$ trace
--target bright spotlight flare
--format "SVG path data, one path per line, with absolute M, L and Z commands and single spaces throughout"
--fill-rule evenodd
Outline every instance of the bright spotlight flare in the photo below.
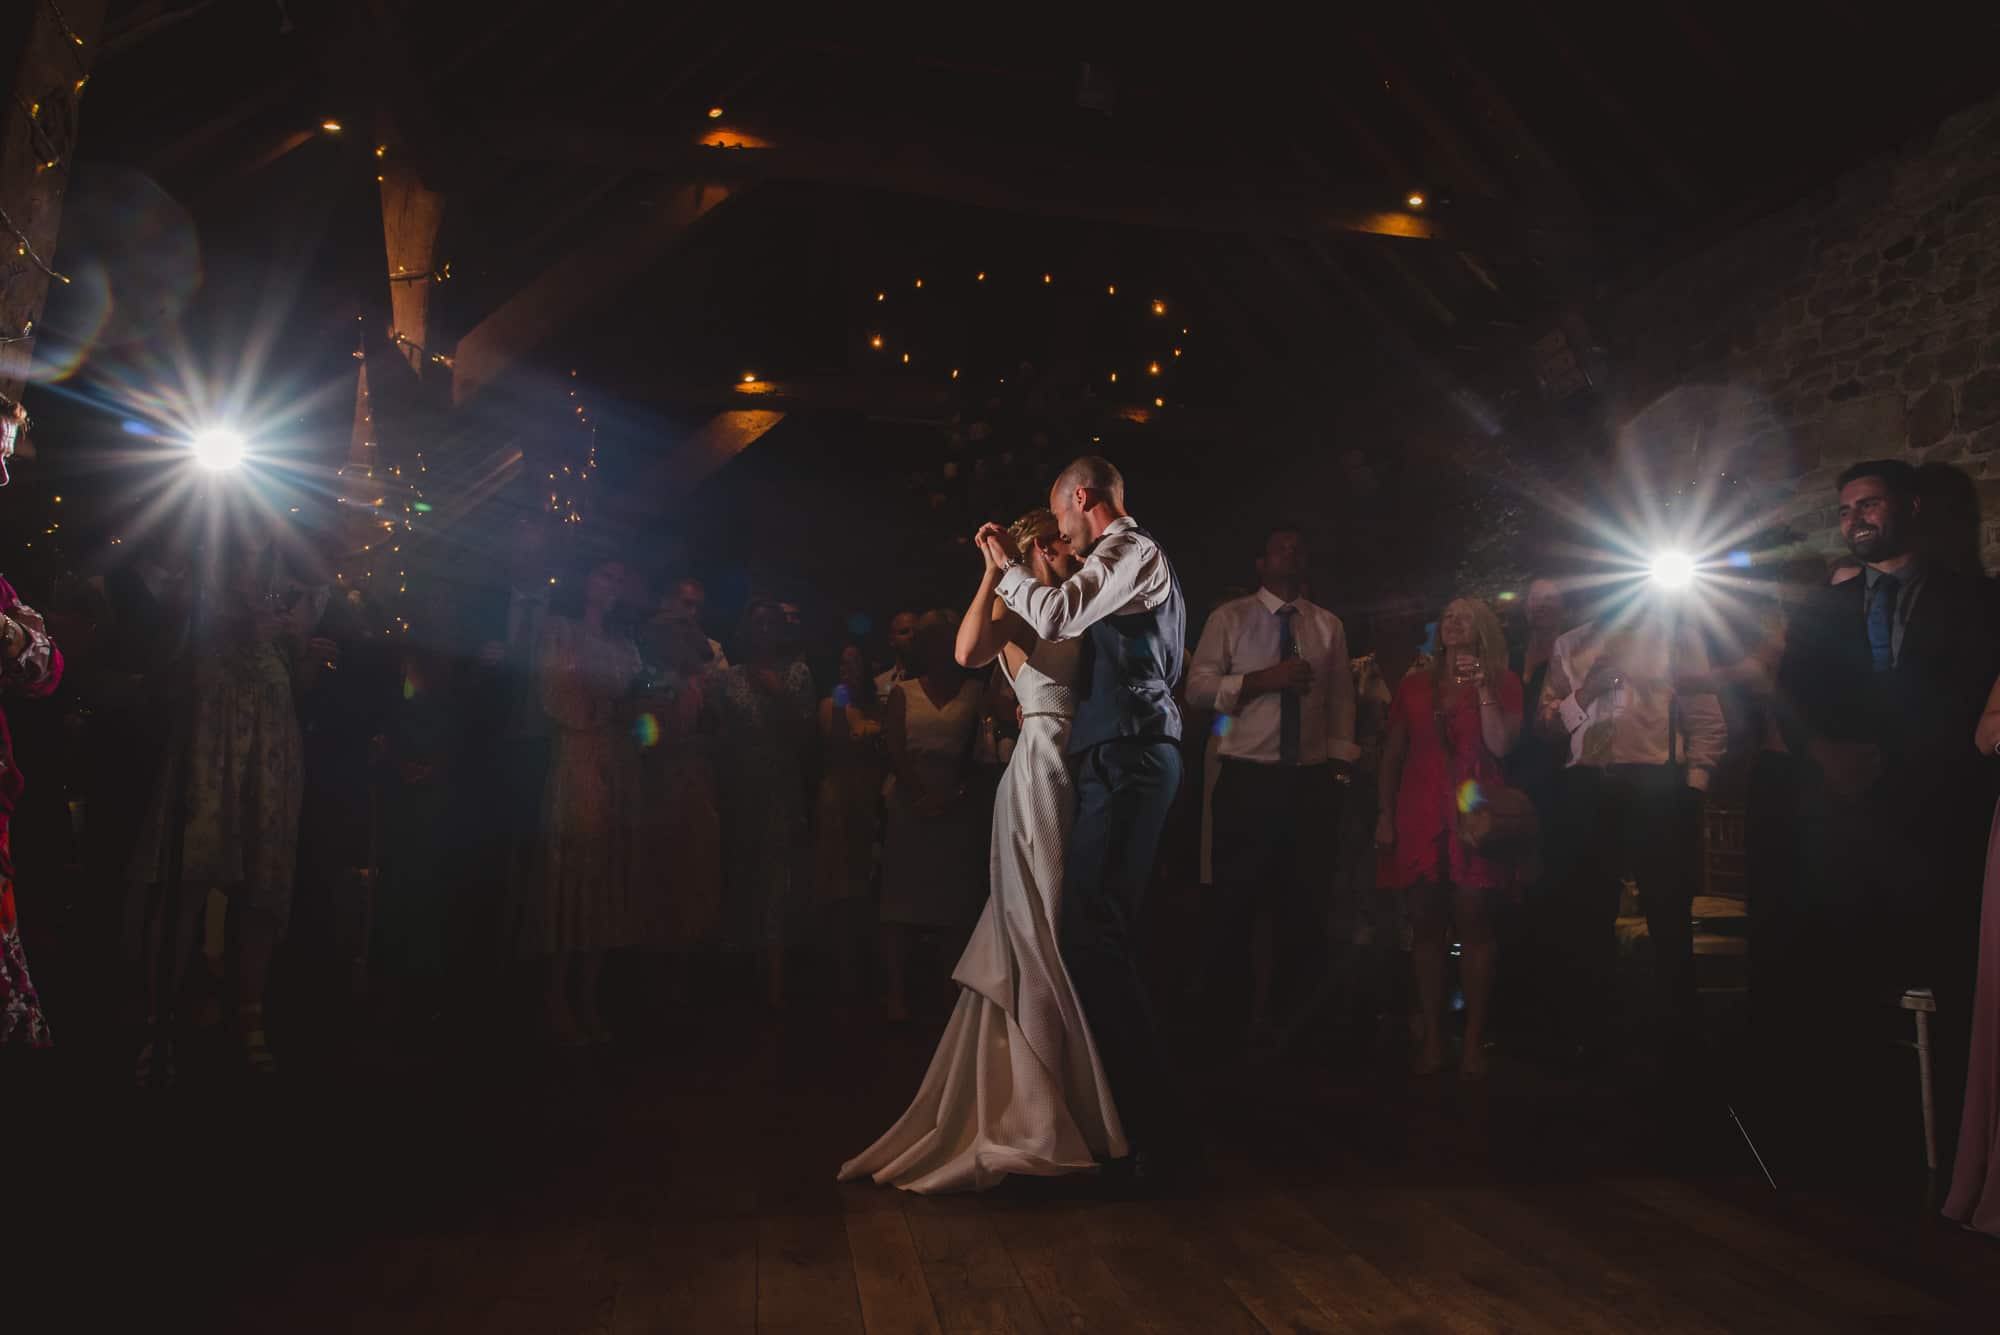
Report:
M 209 471 L 221 472 L 236 468 L 244 462 L 247 452 L 246 440 L 240 431 L 224 426 L 215 426 L 198 431 L 189 439 L 189 447 L 197 464 Z
M 1653 583 L 1666 591 L 1679 591 L 1688 588 L 1694 581 L 1698 572 L 1698 566 L 1694 559 L 1685 552 L 1671 549 L 1656 553 L 1649 563 L 1649 574 Z

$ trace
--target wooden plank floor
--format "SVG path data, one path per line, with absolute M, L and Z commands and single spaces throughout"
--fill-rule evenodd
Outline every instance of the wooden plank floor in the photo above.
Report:
M 1637 1150 L 1642 1112 L 1605 1093 L 1503 1068 L 1485 1087 L 1298 1069 L 1214 1071 L 1203 1080 L 1215 1153 L 1213 1180 L 1197 1191 L 1153 1201 L 1110 1200 L 1085 1188 L 932 1199 L 832 1180 L 839 1161 L 879 1133 L 915 1087 L 933 1030 L 804 1016 L 789 1023 L 681 1024 L 639 1045 L 564 1055 L 513 1050 L 443 1071 L 368 1062 L 266 1088 L 227 1087 L 156 1100 L 43 1097 L 18 1118 L 8 1205 L 57 1249 L 86 1244 L 119 1282 L 58 1292 L 69 1323 L 19 1329 L 97 1328 L 123 1298 L 171 1304 L 216 1331 L 855 1332 L 921 1335 L 964 1332 L 1800 1332 L 2000 1330 L 2000 1249 L 1924 1215 L 1768 1190 L 1740 1154 L 1669 1173 Z

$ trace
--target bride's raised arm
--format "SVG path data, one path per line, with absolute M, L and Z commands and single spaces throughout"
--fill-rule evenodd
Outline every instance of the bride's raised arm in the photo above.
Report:
M 1000 655 L 1008 643 L 1015 643 L 1026 625 L 1000 601 L 996 592 L 1000 572 L 988 555 L 985 560 L 981 581 L 968 606 L 958 629 L 955 646 L 955 660 L 965 668 L 983 668 Z

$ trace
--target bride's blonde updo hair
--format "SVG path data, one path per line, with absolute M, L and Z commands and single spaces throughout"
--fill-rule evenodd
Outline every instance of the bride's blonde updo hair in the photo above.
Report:
M 1036 508 L 1025 513 L 1010 525 L 1009 532 L 1017 549 L 1024 553 L 1034 543 L 1054 537 L 1058 531 L 1057 521 L 1052 511 L 1046 508 Z

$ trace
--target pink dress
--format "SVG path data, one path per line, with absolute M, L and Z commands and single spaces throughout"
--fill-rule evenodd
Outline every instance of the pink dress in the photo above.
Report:
M 1476 800 L 1477 788 L 1505 783 L 1500 761 L 1489 753 L 1482 738 L 1477 695 L 1470 687 L 1461 692 L 1455 706 L 1438 716 L 1434 678 L 1430 672 L 1413 672 L 1400 681 L 1390 708 L 1390 724 L 1401 722 L 1409 738 L 1396 805 L 1396 846 L 1380 871 L 1387 877 L 1385 888 L 1406 888 L 1417 884 L 1446 883 L 1465 889 L 1512 891 L 1517 878 L 1515 860 L 1482 855 L 1460 843 L 1453 818 L 1462 800 Z M 1504 713 L 1519 717 L 1523 699 L 1520 677 L 1509 671 L 1499 679 L 1496 694 Z
M 1942 1211 L 1947 1217 L 1987 1234 L 2000 1237 L 2000 810 L 1996 810 L 1984 881 L 1977 975 L 1967 1089 L 1950 1190 Z

